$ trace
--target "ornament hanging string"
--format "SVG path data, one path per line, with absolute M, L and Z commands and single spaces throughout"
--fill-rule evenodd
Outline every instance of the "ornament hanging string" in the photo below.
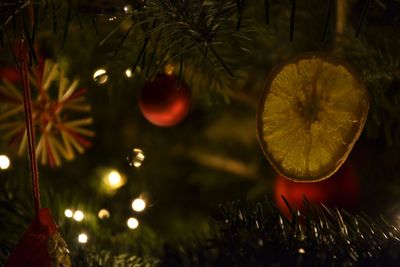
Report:
M 28 50 L 25 41 L 21 39 L 20 44 L 20 56 L 19 60 L 18 65 L 20 72 L 23 90 L 23 98 L 25 118 L 27 139 L 28 143 L 28 151 L 30 167 L 30 172 L 32 181 L 33 197 L 36 215 L 38 216 L 40 208 L 40 201 L 39 180 L 38 169 L 35 150 L 35 136 L 32 119 L 31 95 L 30 86 L 28 75 L 29 74 L 28 57 Z

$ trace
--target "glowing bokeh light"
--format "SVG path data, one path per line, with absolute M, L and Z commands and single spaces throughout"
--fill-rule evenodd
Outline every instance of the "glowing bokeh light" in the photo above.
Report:
M 131 78 L 133 75 L 131 68 L 129 68 L 125 70 L 125 75 L 127 78 Z
M 142 211 L 146 208 L 146 203 L 143 199 L 139 198 L 135 198 L 137 199 L 133 200 L 132 205 L 132 209 L 137 212 L 141 212 Z
M 132 217 L 130 217 L 127 221 L 127 226 L 131 229 L 135 229 L 139 226 L 139 222 L 136 218 Z
M 105 179 L 105 184 L 111 189 L 116 189 L 120 187 L 124 184 L 124 182 L 121 175 L 118 171 L 114 170 L 111 170 L 110 172 L 106 174 Z
M 9 168 L 10 164 L 10 159 L 5 155 L 0 155 L 0 168 L 1 170 L 5 170 Z
M 84 213 L 82 211 L 78 210 L 76 211 L 75 211 L 73 215 L 73 219 L 79 222 L 83 220 L 84 218 Z
M 88 239 L 88 236 L 84 233 L 82 233 L 78 235 L 78 242 L 81 243 L 87 243 Z
M 107 82 L 108 80 L 108 75 L 106 69 L 102 68 L 98 68 L 100 69 L 95 70 L 93 74 L 93 79 L 96 83 L 101 84 L 103 84 Z
M 132 5 L 125 5 L 123 8 L 124 12 L 128 14 L 133 12 L 133 9 Z
M 131 150 L 131 154 L 127 156 L 127 160 L 130 166 L 132 166 L 138 168 L 141 166 L 145 158 L 144 152 L 140 149 L 139 148 L 135 148 Z
M 108 210 L 106 209 L 101 209 L 98 213 L 98 217 L 101 219 L 108 219 L 110 216 L 110 214 Z
M 67 209 L 64 211 L 64 215 L 68 218 L 72 218 L 74 214 L 72 210 L 71 209 Z

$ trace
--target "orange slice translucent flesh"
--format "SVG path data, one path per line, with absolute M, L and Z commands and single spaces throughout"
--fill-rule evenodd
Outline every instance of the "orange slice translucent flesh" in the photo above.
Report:
M 270 78 L 261 101 L 261 107 L 258 120 L 260 141 L 266 156 L 279 173 L 293 180 L 302 181 L 317 181 L 328 177 L 334 173 L 346 159 L 350 151 L 361 132 L 366 120 L 369 104 L 367 94 L 364 86 L 345 66 L 329 62 L 321 58 L 302 59 L 284 66 Z

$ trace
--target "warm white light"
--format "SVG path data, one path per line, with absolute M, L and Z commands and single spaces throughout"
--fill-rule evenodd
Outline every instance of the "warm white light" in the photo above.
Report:
M 68 218 L 72 218 L 74 214 L 72 210 L 71 209 L 67 209 L 64 211 L 64 215 Z
M 87 243 L 88 239 L 88 236 L 84 233 L 80 233 L 82 234 L 79 234 L 78 238 L 78 242 L 81 243 Z
M 108 180 L 111 186 L 112 185 L 116 185 L 120 184 L 122 179 L 121 178 L 121 174 L 120 176 L 119 172 L 115 171 L 111 171 L 108 176 Z
M 5 155 L 0 155 L 0 169 L 4 170 L 8 169 L 10 165 L 10 161 L 8 157 Z
M 140 212 L 144 210 L 146 206 L 146 204 L 144 200 L 140 198 L 136 198 L 132 203 L 132 209 L 137 212 Z
M 103 181 L 109 190 L 114 190 L 119 188 L 125 184 L 126 182 L 126 177 L 124 176 L 116 170 L 115 169 L 111 169 L 107 172 L 106 172 L 103 178 Z
M 111 216 L 110 215 L 109 211 L 105 209 L 101 209 L 98 213 L 98 217 L 101 219 L 107 219 Z
M 305 254 L 305 250 L 303 248 L 299 248 L 298 251 L 298 253 L 303 254 Z
M 101 68 L 94 71 L 93 77 L 94 81 L 98 83 L 99 84 L 103 84 L 107 82 L 108 80 L 108 75 L 106 69 Z
M 133 75 L 131 68 L 129 68 L 125 70 L 125 75 L 127 78 L 131 78 Z
M 167 64 L 164 68 L 165 73 L 170 76 L 173 74 L 175 67 L 173 64 Z
M 139 222 L 136 218 L 130 217 L 127 221 L 127 226 L 131 229 L 136 229 L 138 227 L 139 223 Z
M 108 182 L 111 187 L 116 188 L 121 184 L 122 180 L 120 173 L 116 171 L 111 171 L 108 175 Z
M 134 151 L 136 154 L 136 160 L 134 162 L 134 166 L 137 168 L 141 166 L 143 161 L 144 161 L 145 157 L 142 150 L 140 149 L 135 148 Z
M 73 215 L 73 219 L 79 222 L 83 220 L 84 218 L 84 213 L 82 211 L 78 210 L 76 211 L 75 211 Z
M 132 5 L 127 5 L 123 7 L 124 12 L 127 13 L 132 13 L 133 9 Z
M 142 164 L 145 158 L 145 156 L 142 150 L 138 148 L 133 148 L 130 155 L 128 155 L 127 159 L 130 166 L 135 166 L 133 167 L 139 168 Z

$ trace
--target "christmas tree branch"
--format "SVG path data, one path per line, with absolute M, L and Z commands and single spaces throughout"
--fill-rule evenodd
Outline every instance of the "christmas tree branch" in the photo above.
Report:
M 265 264 L 269 266 L 335 266 L 338 261 L 342 266 L 346 265 L 357 266 L 396 266 L 400 257 L 400 232 L 394 227 L 382 219 L 375 221 L 364 215 L 352 215 L 346 212 L 322 206 L 322 210 L 315 207 L 305 200 L 306 211 L 304 214 L 290 208 L 292 218 L 287 220 L 269 199 L 263 203 L 255 203 L 234 202 L 221 206 L 222 217 L 212 220 L 212 227 L 211 236 L 200 240 L 189 242 L 184 242 L 176 246 L 169 246 L 162 260 L 162 266 L 261 266 Z

